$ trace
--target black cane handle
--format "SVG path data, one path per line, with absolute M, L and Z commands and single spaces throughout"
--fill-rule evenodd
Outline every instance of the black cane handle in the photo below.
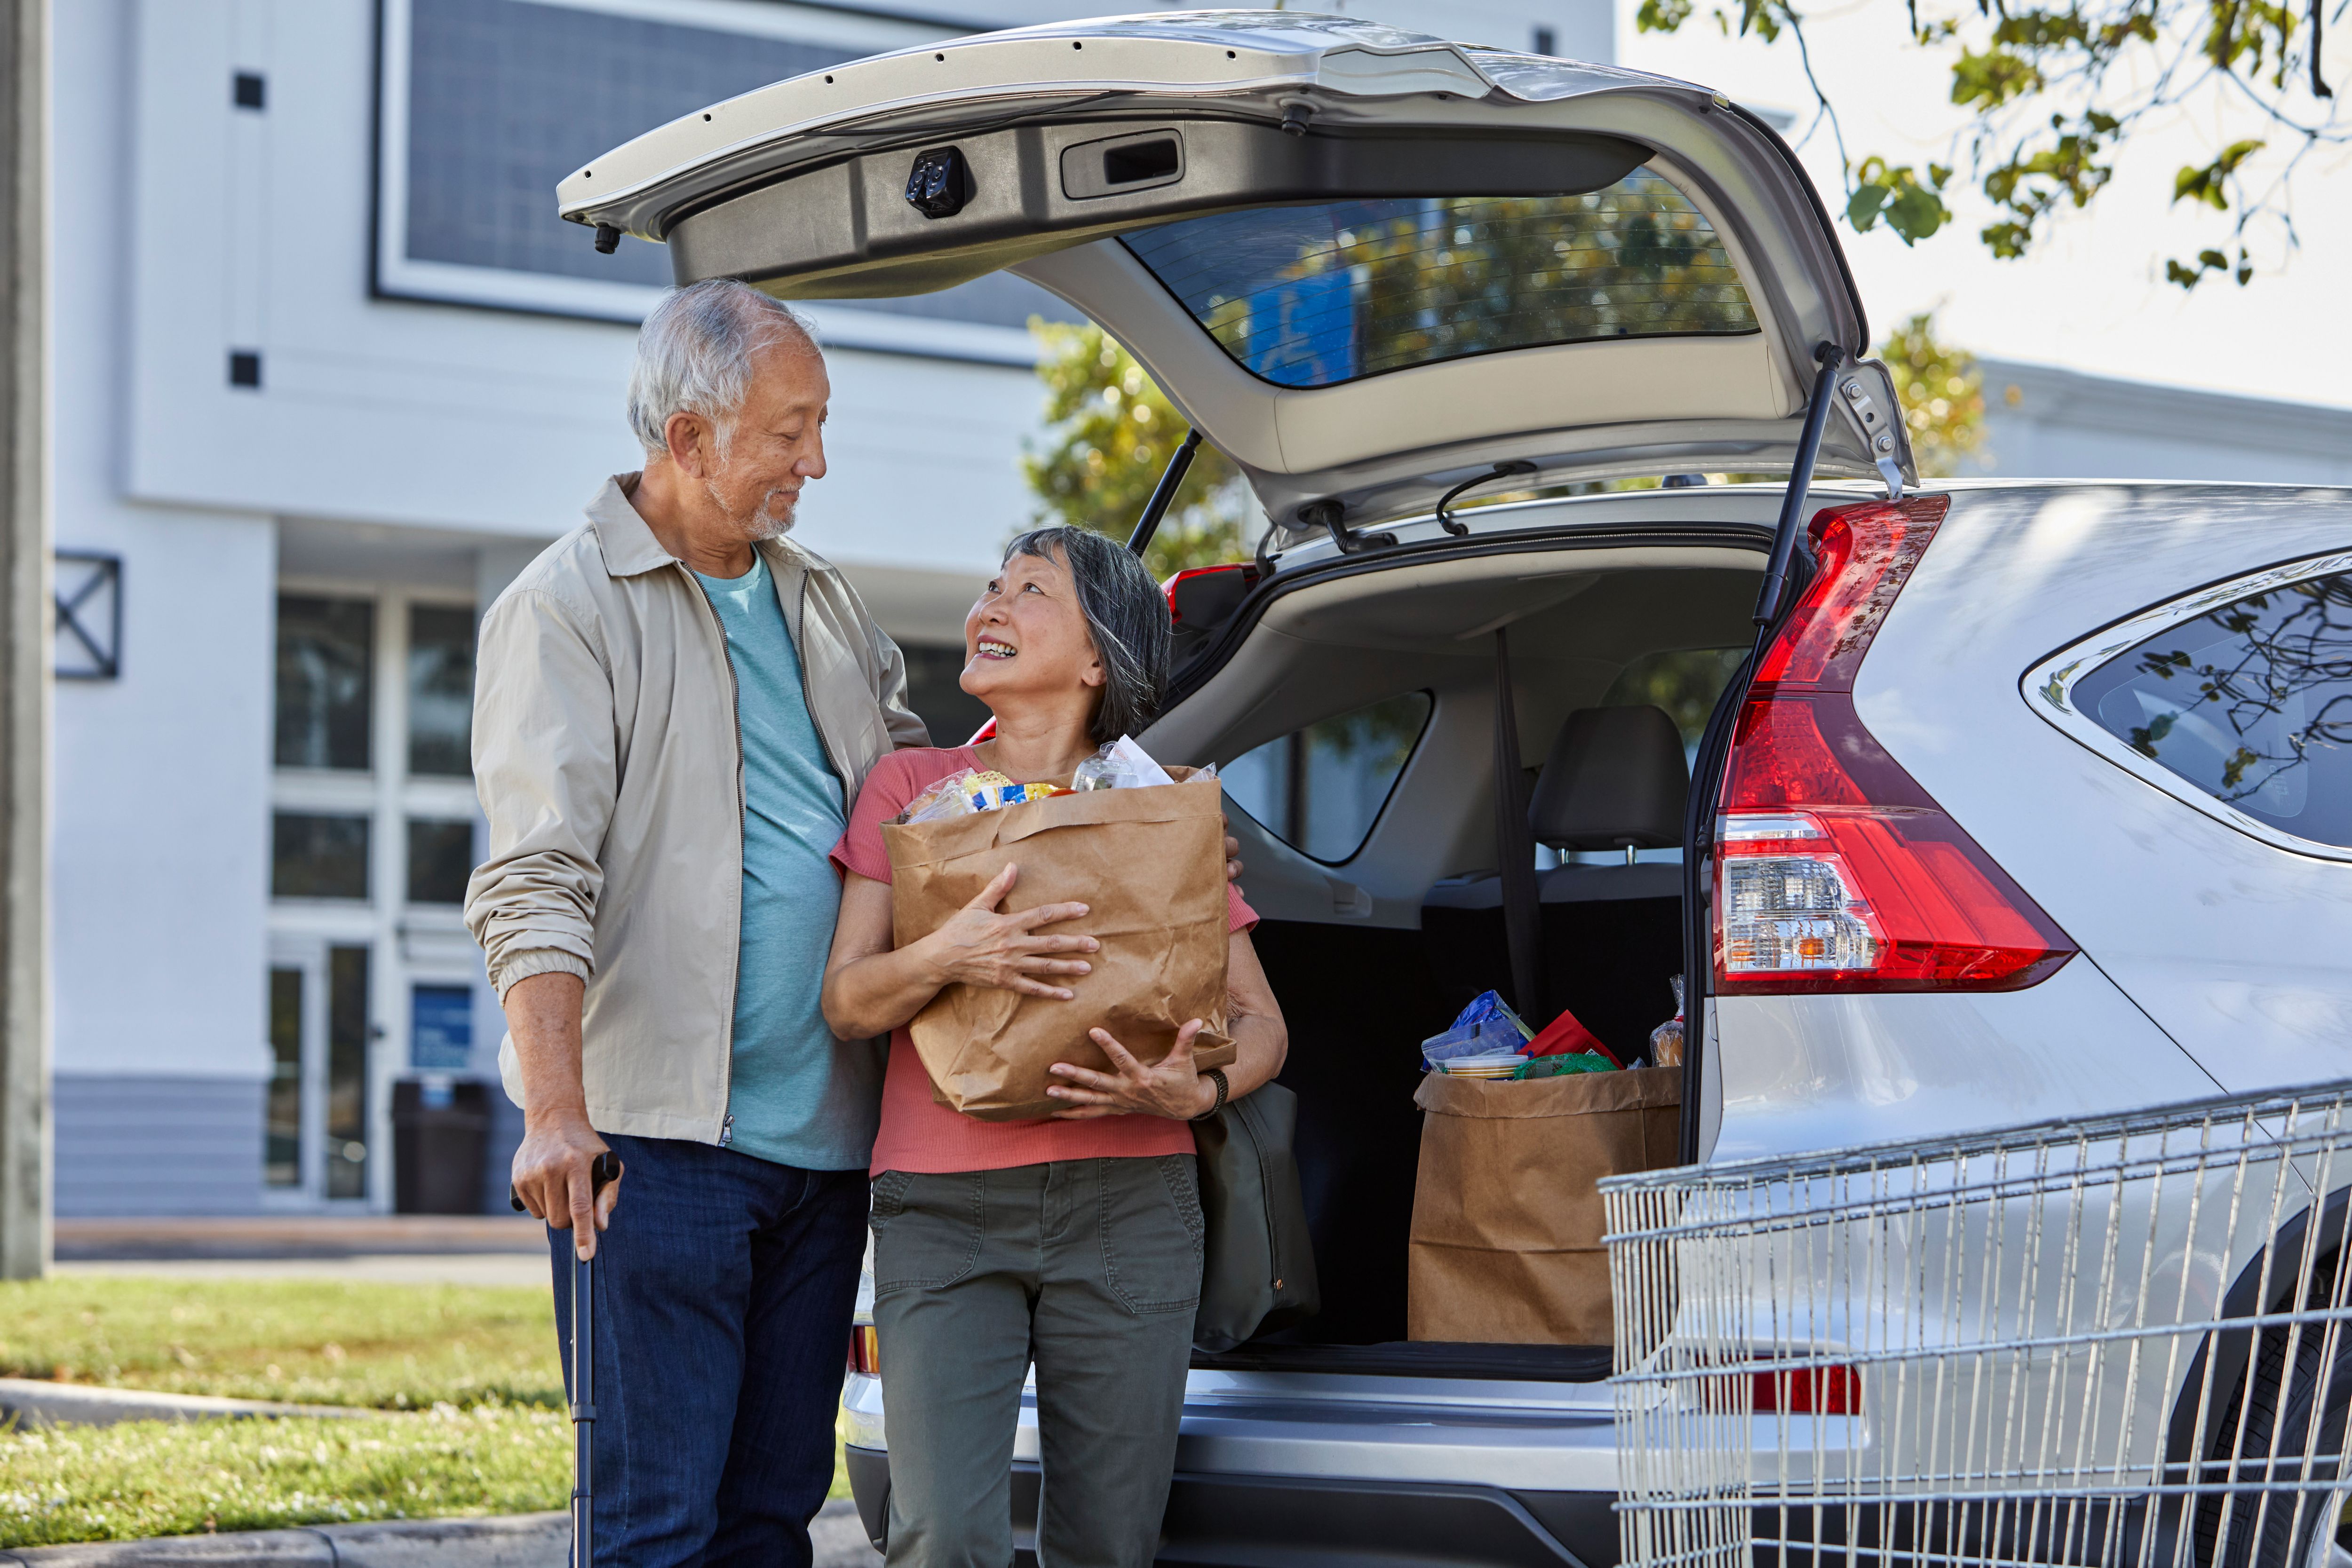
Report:
M 595 1155 L 591 1165 L 592 1197 L 616 1178 L 620 1172 L 619 1161 L 607 1150 Z M 528 1208 L 514 1188 L 509 1186 L 509 1203 L 512 1210 L 519 1213 L 528 1213 Z

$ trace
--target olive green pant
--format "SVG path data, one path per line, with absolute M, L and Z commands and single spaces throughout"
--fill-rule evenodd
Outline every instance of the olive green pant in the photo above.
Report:
M 1193 1155 L 1069 1161 L 958 1175 L 886 1172 L 874 1180 L 875 1303 L 890 1469 L 887 1552 L 889 1568 L 1008 1568 L 1013 1557 L 1010 1470 L 1026 1370 L 1034 1362 L 1043 1479 L 1035 1546 L 1041 1568 L 1146 1568 L 1155 1554 L 1171 1476 L 1202 1269 L 1202 1221 Z

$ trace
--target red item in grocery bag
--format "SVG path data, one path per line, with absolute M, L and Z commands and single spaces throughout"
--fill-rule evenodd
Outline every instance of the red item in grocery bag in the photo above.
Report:
M 1624 1064 L 1612 1051 L 1576 1019 L 1570 1011 L 1563 1009 L 1555 1019 L 1534 1037 L 1528 1045 L 1526 1054 L 1534 1057 L 1596 1051 L 1622 1070 Z

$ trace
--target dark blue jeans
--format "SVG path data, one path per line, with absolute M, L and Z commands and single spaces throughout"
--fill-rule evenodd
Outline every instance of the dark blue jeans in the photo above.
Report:
M 599 1244 L 595 1266 L 595 1530 L 599 1568 L 714 1568 L 737 1563 L 810 1568 L 808 1524 L 824 1500 L 833 1476 L 836 1416 L 870 1203 L 864 1171 L 805 1171 L 696 1142 L 606 1135 L 625 1167 L 621 1200 Z M 571 1365 L 571 1234 L 550 1228 L 557 1322 L 568 1384 Z

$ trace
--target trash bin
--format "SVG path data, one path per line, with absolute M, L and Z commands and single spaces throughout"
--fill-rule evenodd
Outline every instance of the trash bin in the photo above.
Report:
M 482 1081 L 432 1074 L 396 1080 L 393 1087 L 394 1208 L 402 1214 L 476 1214 L 483 1211 L 484 1163 L 489 1124 L 488 1085 Z

